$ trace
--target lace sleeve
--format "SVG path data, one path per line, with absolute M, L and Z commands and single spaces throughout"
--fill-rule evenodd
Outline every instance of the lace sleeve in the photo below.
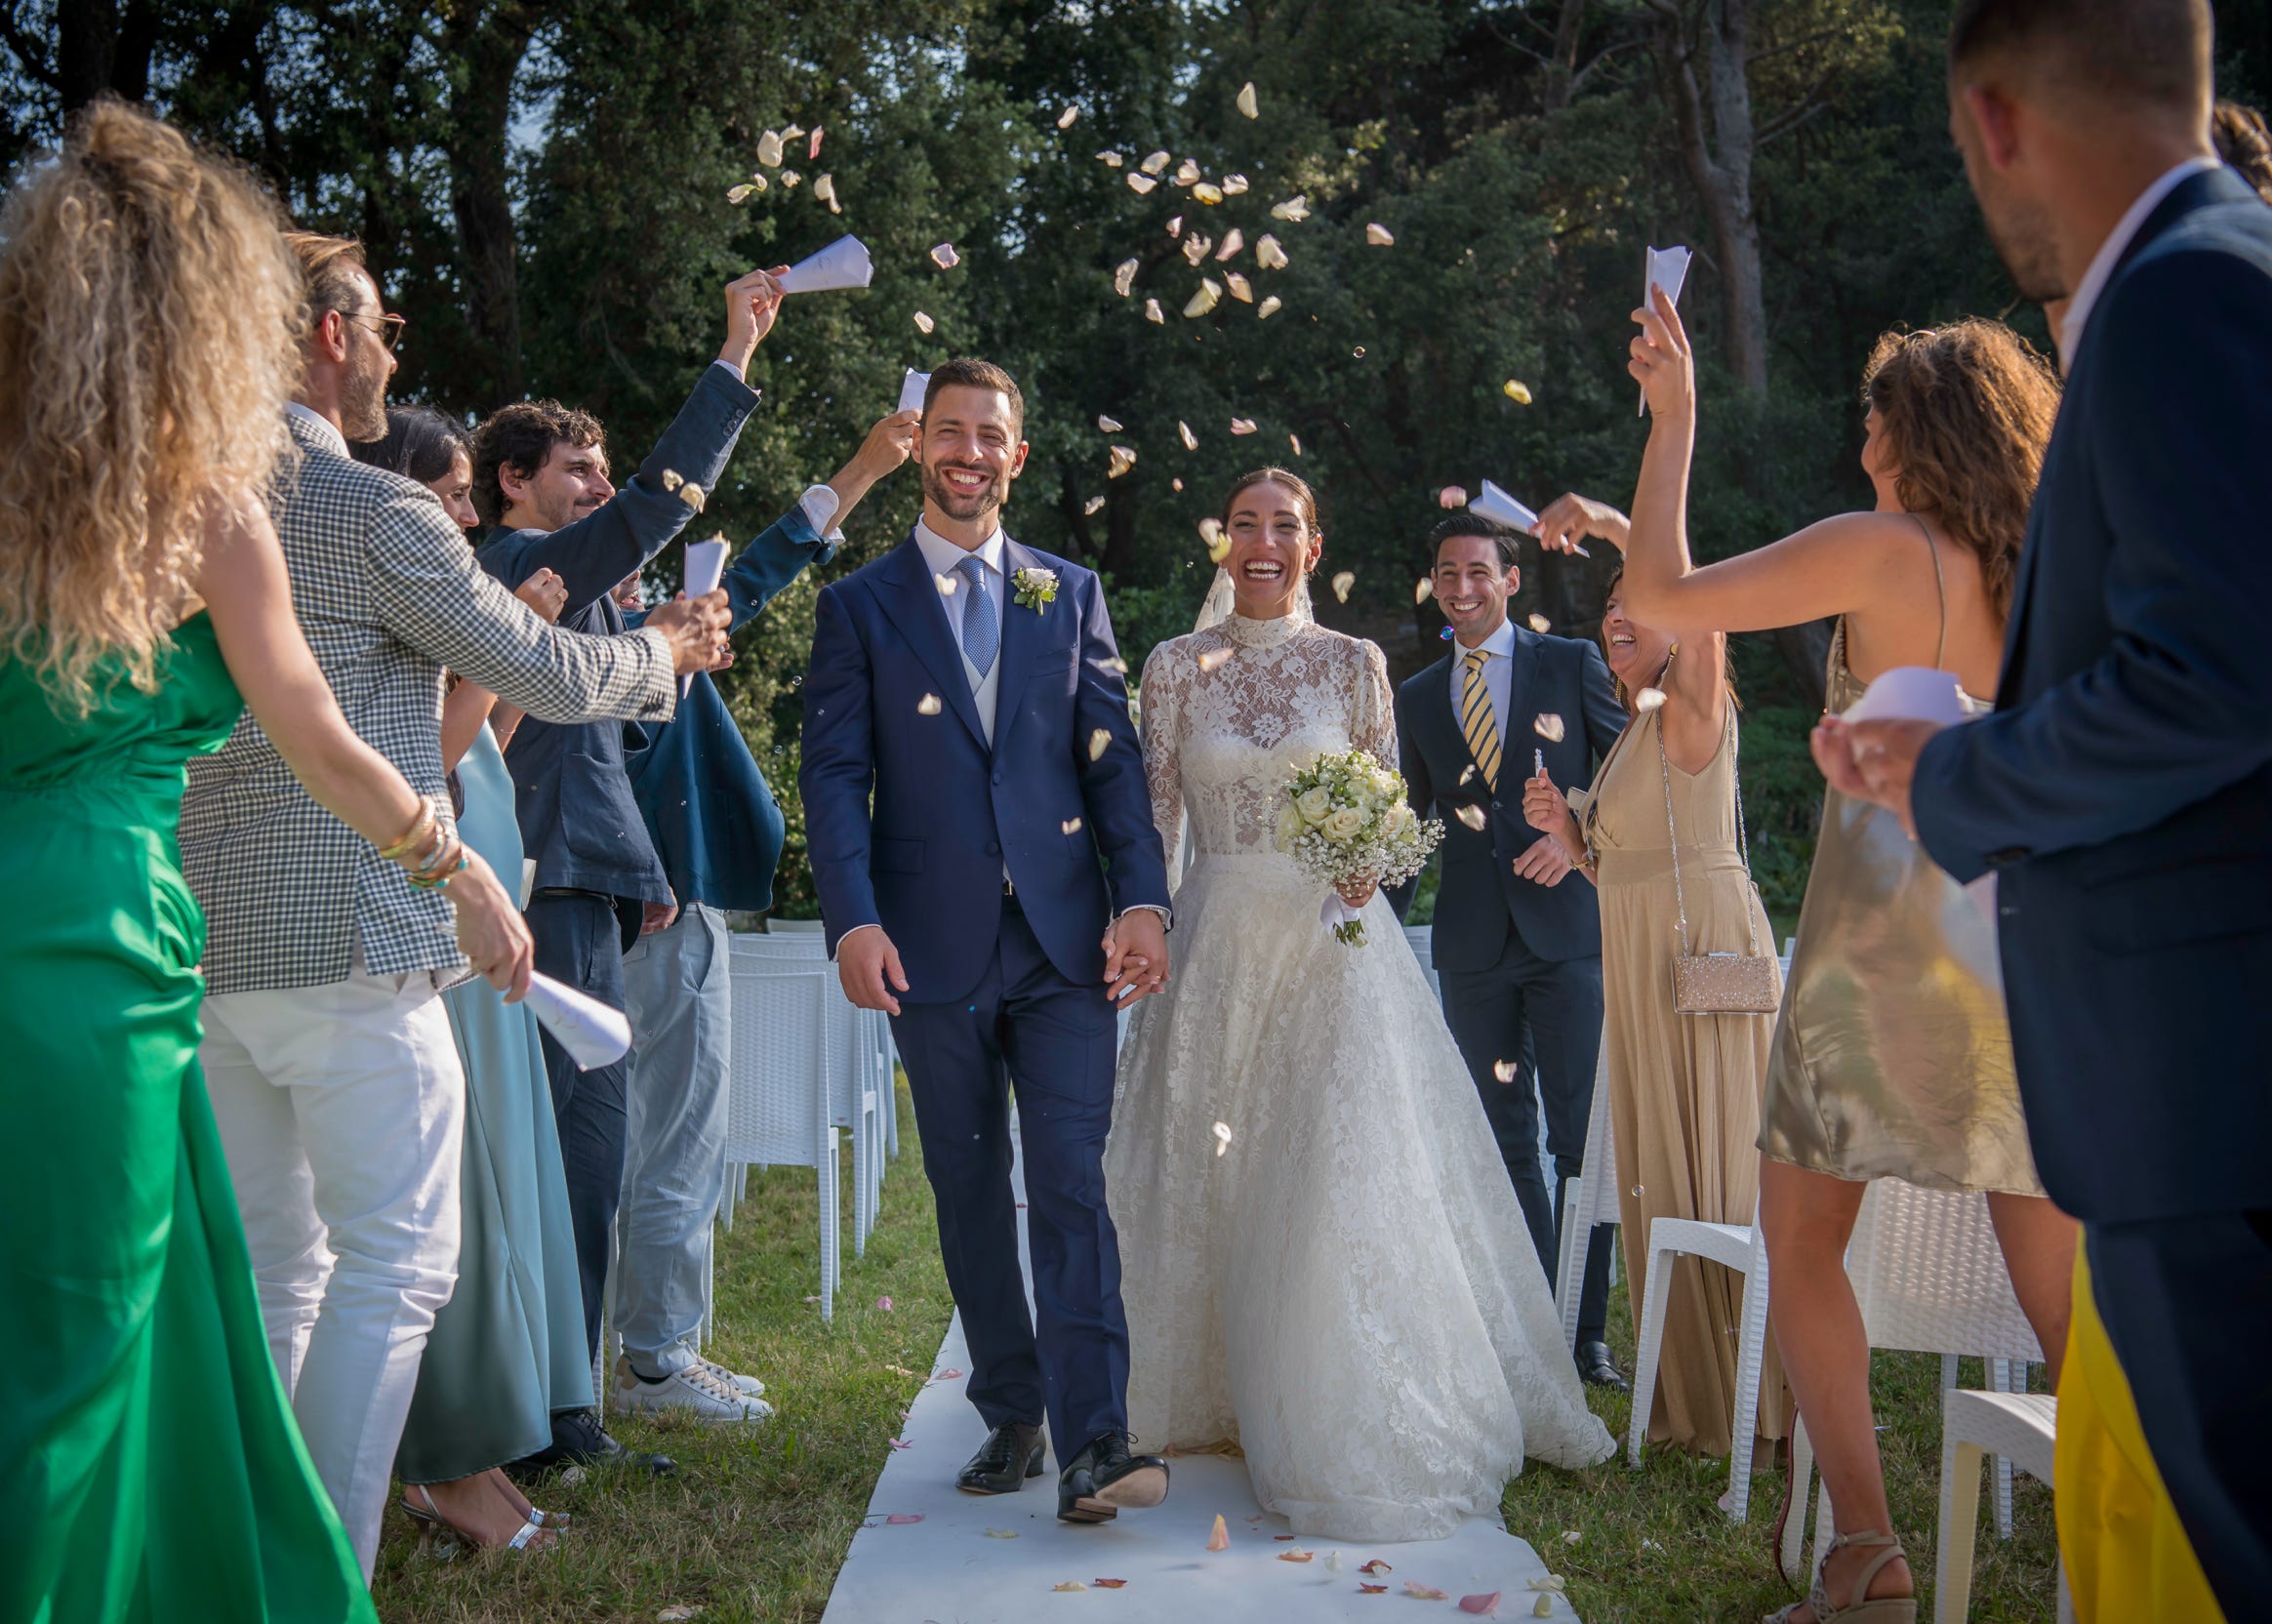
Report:
M 1171 895 L 1181 874 L 1185 810 L 1180 756 L 1185 674 L 1171 654 L 1172 642 L 1156 645 L 1144 666 L 1140 686 L 1140 734 L 1155 823 L 1160 837 Z
M 1360 654 L 1352 726 L 1352 744 L 1369 753 L 1384 766 L 1394 771 L 1400 758 L 1394 711 L 1394 697 L 1382 649 L 1367 639 L 1356 644 Z

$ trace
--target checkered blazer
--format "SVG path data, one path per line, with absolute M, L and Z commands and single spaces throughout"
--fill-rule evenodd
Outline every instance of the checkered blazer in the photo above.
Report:
M 597 638 L 549 626 L 477 566 L 471 548 L 425 485 L 352 461 L 334 431 L 294 412 L 289 426 L 302 457 L 297 474 L 284 474 L 269 504 L 290 575 L 297 619 L 351 728 L 449 815 L 438 731 L 446 667 L 491 689 L 535 716 L 555 721 L 668 718 L 677 698 L 669 644 L 659 631 Z M 381 974 L 463 966 L 447 901 L 410 886 L 402 871 L 304 792 L 248 710 L 220 752 L 190 761 L 179 833 L 184 873 L 209 921 L 203 969 L 209 994 L 322 986 L 346 978 L 358 937 L 366 969 Z M 520 875 L 498 876 L 516 892 Z

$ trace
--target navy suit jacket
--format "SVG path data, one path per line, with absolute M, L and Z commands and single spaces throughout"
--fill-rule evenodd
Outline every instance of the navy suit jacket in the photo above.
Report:
M 784 837 L 784 820 L 758 764 L 709 673 L 695 673 L 673 718 L 667 721 L 625 726 L 626 768 L 633 794 L 674 897 L 682 906 L 698 900 L 715 908 L 758 912 L 768 909 Z M 723 573 L 735 633 L 806 567 L 831 560 L 836 548 L 814 530 L 799 502 L 742 550 Z M 632 628 L 644 624 L 644 612 L 626 618 Z
M 2145 222 L 2089 317 L 2075 357 L 2030 517 L 1995 713 L 1938 736 L 1919 760 L 1913 797 L 1921 839 L 1936 861 L 1962 880 L 1998 871 L 2002 958 L 2018 1072 L 2036 1161 L 2050 1197 L 2085 1221 L 2113 1222 L 2272 1206 L 2272 211 L 2226 169 L 2183 182 Z
M 722 472 L 758 395 L 723 365 L 707 366 L 680 413 L 630 480 L 596 511 L 554 532 L 493 530 L 476 554 L 482 567 L 510 589 L 544 566 L 561 576 L 569 593 L 557 624 L 589 634 L 616 634 L 626 629 L 626 619 L 608 594 L 670 543 L 693 517 L 693 510 L 662 482 L 666 469 L 710 490 Z M 647 902 L 667 903 L 671 895 L 626 775 L 623 726 L 615 721 L 553 725 L 531 716 L 518 726 L 504 756 L 513 779 L 525 854 L 537 862 L 536 886 L 580 888 Z
M 1512 929 L 1538 958 L 1554 963 L 1601 955 L 1599 906 L 1593 886 L 1572 876 L 1550 888 L 1514 874 L 1513 862 L 1541 834 L 1522 818 L 1521 786 L 1534 769 L 1533 750 L 1544 750 L 1549 776 L 1559 788 L 1584 788 L 1627 722 L 1601 652 L 1591 641 L 1540 634 L 1516 625 L 1500 782 L 1495 796 L 1487 792 L 1479 773 L 1460 782 L 1474 761 L 1450 695 L 1451 654 L 1401 684 L 1395 701 L 1401 770 L 1416 813 L 1442 819 L 1441 871 L 1431 936 L 1432 959 L 1438 970 L 1482 970 L 1498 961 Z M 1564 738 L 1551 743 L 1538 736 L 1525 720 L 1543 712 L 1564 718 Z M 1488 816 L 1483 830 L 1473 830 L 1458 817 L 1460 807 L 1481 805 Z M 1392 897 L 1401 914 L 1413 889 L 1406 885 Z
M 999 924 L 1005 865 L 1034 934 L 1057 970 L 1075 984 L 1102 987 L 1102 938 L 1111 918 L 1135 906 L 1168 906 L 1164 860 L 1101 585 L 1093 572 L 1004 539 L 1003 575 L 1037 567 L 1057 573 L 1057 597 L 1040 612 L 1009 603 L 1000 646 L 994 743 L 989 748 L 942 595 L 912 534 L 898 548 L 821 591 L 805 701 L 800 777 L 810 855 L 831 954 L 848 930 L 879 923 L 897 948 L 915 1002 L 949 1001 L 968 994 L 989 964 Z

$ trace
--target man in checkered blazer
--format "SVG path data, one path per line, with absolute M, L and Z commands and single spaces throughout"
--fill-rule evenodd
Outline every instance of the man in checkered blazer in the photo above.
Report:
M 464 1076 L 439 993 L 465 966 L 442 897 L 411 888 L 400 870 L 310 798 L 248 712 L 220 752 L 191 762 L 179 835 L 185 873 L 208 920 L 202 1063 L 252 1254 L 269 1339 L 311 1456 L 370 1573 L 394 1455 L 429 1327 L 456 1280 Z M 314 318 L 290 428 L 301 455 L 270 503 L 303 629 L 350 725 L 449 816 L 438 732 L 445 666 L 545 717 L 665 717 L 673 711 L 677 672 L 708 668 L 723 639 L 723 600 L 682 605 L 631 636 L 600 639 L 551 628 L 478 568 L 466 541 L 426 486 L 350 460 L 345 434 L 383 435 L 391 325 L 355 244 L 297 236 Z

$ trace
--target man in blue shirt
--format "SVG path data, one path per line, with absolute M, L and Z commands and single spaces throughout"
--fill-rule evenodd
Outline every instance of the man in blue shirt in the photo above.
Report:
M 611 1403 L 622 1408 L 682 1410 L 712 1421 L 757 1420 L 771 1413 L 761 1382 L 701 1358 L 693 1341 L 705 1314 L 710 1229 L 723 1190 L 730 1030 L 730 954 L 724 912 L 768 910 L 785 826 L 758 765 L 708 673 L 697 673 L 670 723 L 626 729 L 628 773 L 642 819 L 669 880 L 673 906 L 648 910 L 643 935 L 624 956 L 625 993 L 634 1036 L 616 1317 L 625 1351 L 615 1368 Z M 826 564 L 833 554 L 843 519 L 874 484 L 909 457 L 920 413 L 907 410 L 878 422 L 851 461 L 746 547 L 722 575 L 735 632 L 810 564 Z M 636 575 L 621 586 L 615 598 L 633 628 L 645 618 Z

